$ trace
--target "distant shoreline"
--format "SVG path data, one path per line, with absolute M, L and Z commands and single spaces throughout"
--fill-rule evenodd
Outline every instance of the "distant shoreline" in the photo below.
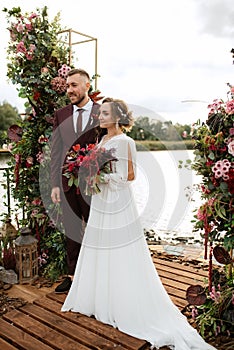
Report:
M 139 151 L 152 151 L 173 150 L 192 150 L 194 147 L 194 141 L 192 140 L 172 141 L 166 141 L 160 140 L 162 141 L 146 140 L 135 140 L 137 149 Z M 10 152 L 6 149 L 0 148 L 0 154 L 10 154 Z
M 136 146 L 138 151 L 154 151 L 173 150 L 193 150 L 194 148 L 194 141 L 192 140 L 172 141 L 166 141 L 160 140 L 162 141 L 142 140 L 143 141 L 136 140 Z

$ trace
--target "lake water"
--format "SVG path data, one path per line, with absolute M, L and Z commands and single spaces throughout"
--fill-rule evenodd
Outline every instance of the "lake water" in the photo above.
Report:
M 185 168 L 179 169 L 178 165 L 180 160 L 184 162 L 188 159 L 193 160 L 194 156 L 193 151 L 181 150 L 178 151 L 138 152 L 138 174 L 137 179 L 133 185 L 136 200 L 141 217 L 143 227 L 147 229 L 153 229 L 160 238 L 169 242 L 180 239 L 187 238 L 188 243 L 192 243 L 201 241 L 200 234 L 196 234 L 192 231 L 193 227 L 191 220 L 193 219 L 194 211 L 198 208 L 201 203 L 200 194 L 194 190 L 194 186 L 200 182 L 201 178 L 192 171 Z M 192 196 L 192 200 L 188 199 Z
M 200 235 L 192 232 L 193 228 L 191 221 L 193 219 L 194 211 L 201 204 L 200 195 L 198 192 L 192 190 L 194 185 L 199 184 L 200 178 L 194 172 L 185 168 L 179 169 L 178 165 L 180 160 L 193 159 L 193 151 L 182 150 L 178 151 L 137 152 L 137 178 L 132 185 L 136 201 L 143 227 L 148 230 L 153 229 L 158 237 L 168 242 L 176 242 L 185 238 L 189 244 L 200 240 Z M 7 200 L 3 198 L 5 192 L 1 185 L 5 181 L 0 171 L 0 206 L 1 213 L 7 212 L 7 208 L 2 203 Z M 0 168 L 6 166 L 7 157 L 0 155 Z M 189 200 L 192 192 L 193 201 Z

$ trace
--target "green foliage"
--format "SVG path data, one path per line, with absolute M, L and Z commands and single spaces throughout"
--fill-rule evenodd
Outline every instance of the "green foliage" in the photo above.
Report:
M 8 102 L 4 101 L 0 105 L 0 146 L 1 146 L 5 143 L 6 143 L 7 138 L 7 134 L 6 132 L 8 129 L 12 124 L 16 124 L 21 121 L 21 118 L 16 108 L 12 107 Z
M 233 259 L 234 238 L 233 234 L 234 230 L 234 207 L 233 203 L 234 187 L 234 104 L 233 87 L 229 93 L 230 98 L 226 103 L 222 100 L 215 100 L 208 106 L 210 110 L 206 123 L 197 122 L 193 131 L 194 145 L 194 161 L 185 165 L 192 168 L 201 178 L 199 189 L 201 194 L 202 204 L 198 209 L 194 217 L 194 231 L 199 231 L 204 238 L 205 250 L 205 258 L 207 258 L 208 244 L 209 246 L 209 278 L 208 285 L 206 289 L 207 298 L 204 304 L 196 308 L 197 315 L 196 320 L 201 333 L 205 337 L 215 336 L 219 334 L 225 335 L 229 335 L 233 332 L 234 310 Z M 218 248 L 224 249 L 223 256 L 218 255 L 214 257 L 221 260 L 219 262 L 226 265 L 222 275 L 224 277 L 220 280 L 220 274 L 215 272 L 212 265 L 212 256 Z
M 163 122 L 159 120 L 155 121 L 156 120 L 151 120 L 146 116 L 141 116 L 136 119 L 131 131 L 127 134 L 134 139 L 142 141 L 144 140 L 151 141 L 161 140 L 166 141 L 181 141 L 183 137 L 184 132 L 186 132 L 186 139 L 191 139 L 190 135 L 191 127 L 188 125 L 181 125 L 177 123 L 174 126 L 171 121 L 167 121 Z
M 68 67 L 69 49 L 60 39 L 58 33 L 61 29 L 59 22 L 60 18 L 59 14 L 49 23 L 47 12 L 47 6 L 30 14 L 22 14 L 21 9 L 17 7 L 10 10 L 5 9 L 9 26 L 10 38 L 8 49 L 8 77 L 17 87 L 20 97 L 25 99 L 26 116 L 23 121 L 18 123 L 19 129 L 11 139 L 11 151 L 13 156 L 9 162 L 13 196 L 18 204 L 18 211 L 23 210 L 24 214 L 20 221 L 20 225 L 29 226 L 39 242 L 39 253 L 41 272 L 54 279 L 65 271 L 64 236 L 61 226 L 58 208 L 51 203 L 46 203 L 41 193 L 42 189 L 44 193 L 50 194 L 49 165 L 49 142 L 52 130 L 53 117 L 55 109 L 64 106 L 67 101 L 64 76 L 59 73 L 59 69 L 63 66 Z M 57 214 L 53 216 L 48 214 L 48 207 Z M 43 177 L 40 184 L 40 172 L 44 168 Z
M 234 184 L 234 114 L 233 99 L 227 102 L 215 100 L 210 106 L 210 112 L 207 122 L 202 124 L 198 122 L 194 131 L 195 149 L 195 158 L 192 164 L 192 168 L 197 174 L 202 176 L 202 181 L 200 185 L 201 197 L 204 201 L 202 205 L 198 210 L 195 216 L 194 226 L 194 230 L 203 231 L 208 237 L 211 242 L 217 242 L 223 245 L 227 250 L 231 250 L 234 246 L 233 232 L 234 230 L 234 208 L 233 204 Z
M 217 270 L 215 276 L 215 281 L 210 292 L 207 286 L 206 290 L 207 298 L 204 304 L 193 309 L 193 313 L 196 317 L 196 323 L 200 333 L 205 338 L 210 338 L 219 335 L 234 336 L 233 328 L 234 316 L 234 288 L 232 279 L 227 280 L 224 273 L 220 274 Z

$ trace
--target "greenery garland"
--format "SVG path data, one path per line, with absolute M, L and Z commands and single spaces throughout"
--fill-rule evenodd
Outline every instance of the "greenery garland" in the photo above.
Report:
M 38 240 L 39 263 L 42 273 L 53 280 L 56 280 L 58 276 L 66 272 L 65 265 L 65 243 L 63 231 L 60 224 L 60 210 L 51 203 L 44 203 L 41 194 L 42 187 L 44 192 L 51 193 L 48 168 L 49 162 L 49 148 L 54 111 L 67 103 L 65 74 L 68 69 L 69 47 L 61 41 L 58 34 L 61 30 L 59 13 L 52 21 L 48 21 L 47 6 L 32 13 L 22 14 L 20 7 L 9 10 L 3 8 L 7 15 L 8 27 L 10 39 L 7 51 L 8 65 L 7 77 L 16 85 L 20 97 L 26 99 L 25 106 L 26 114 L 21 124 L 10 127 L 8 135 L 11 141 L 10 149 L 13 156 L 9 162 L 13 197 L 18 202 L 18 212 L 17 216 L 18 226 L 28 226 Z M 39 174 L 44 169 L 41 184 Z M 23 218 L 19 213 L 23 211 Z M 48 215 L 48 206 L 51 213 Z

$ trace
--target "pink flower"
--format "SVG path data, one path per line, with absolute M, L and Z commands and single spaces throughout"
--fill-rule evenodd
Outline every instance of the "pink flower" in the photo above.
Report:
M 19 163 L 20 161 L 20 155 L 19 154 L 15 154 L 15 159 L 16 163 Z
M 25 24 L 27 30 L 29 31 L 33 30 L 31 29 L 33 28 L 31 23 L 26 23 L 28 24 Z
M 58 70 L 58 73 L 59 77 L 65 78 L 67 77 L 67 73 L 71 70 L 71 68 L 65 64 L 61 65 L 63 66 Z
M 33 54 L 35 50 L 36 46 L 34 44 L 30 44 L 29 50 L 25 55 L 28 60 L 32 60 L 33 58 Z
M 36 156 L 37 161 L 40 163 L 42 163 L 44 160 L 44 154 L 40 151 L 39 151 Z
M 66 80 L 64 78 L 60 77 L 55 77 L 55 78 L 51 80 L 52 89 L 57 92 L 60 93 L 62 93 L 66 91 Z
M 232 128 L 230 128 L 229 131 L 230 135 L 233 136 L 234 136 L 234 127 Z
M 18 43 L 16 47 L 16 52 L 18 53 L 21 52 L 19 53 L 24 53 L 24 55 L 27 51 L 27 49 L 26 49 L 23 41 L 22 41 Z
M 225 110 L 228 115 L 233 114 L 234 114 L 234 100 L 231 100 L 226 103 L 226 108 Z
M 208 188 L 203 185 L 201 187 L 202 192 L 206 194 L 209 194 L 211 192 Z
M 13 144 L 11 143 L 9 143 L 8 146 L 8 151 L 11 152 L 13 148 Z
M 212 288 L 210 294 L 211 299 L 217 303 L 218 303 L 219 299 L 220 299 L 221 295 L 220 291 L 216 291 L 216 290 L 215 286 L 212 286 Z
M 32 167 L 32 166 L 34 162 L 33 157 L 29 156 L 26 158 L 26 167 L 28 168 Z
M 22 33 L 24 30 L 25 29 L 23 24 L 19 22 L 16 26 L 15 29 L 16 27 L 17 32 Z
M 197 216 L 198 220 L 203 221 L 204 221 L 204 220 L 206 217 L 206 213 L 204 213 L 204 212 L 200 207 L 197 212 Z
M 228 153 L 230 153 L 233 157 L 234 155 L 234 141 L 233 139 L 230 143 L 229 141 L 228 148 Z
M 42 67 L 41 70 L 42 75 L 43 74 L 48 73 L 49 69 L 46 67 Z
M 39 16 L 35 13 L 32 13 L 28 19 L 31 21 L 33 19 L 38 17 Z
M 208 107 L 210 110 L 208 114 L 210 115 L 218 112 L 222 109 L 223 103 L 224 102 L 220 99 L 216 99 L 212 101 L 214 102 L 213 103 L 208 105 Z
M 220 160 L 216 162 L 214 166 L 212 168 L 213 173 L 214 171 L 215 177 L 216 178 L 224 177 L 222 178 L 227 179 L 229 179 L 228 178 L 227 174 L 231 166 L 231 163 L 226 159 L 222 160 Z
M 32 60 L 33 58 L 33 53 L 31 52 L 27 52 L 25 55 L 28 60 Z
M 195 306 L 194 308 L 193 306 L 192 311 L 192 318 L 195 319 L 198 314 L 198 312 Z

